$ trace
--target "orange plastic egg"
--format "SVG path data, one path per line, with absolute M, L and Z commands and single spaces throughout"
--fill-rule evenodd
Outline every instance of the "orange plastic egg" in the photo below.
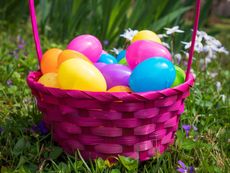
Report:
M 109 89 L 108 92 L 132 92 L 130 88 L 129 87 L 120 85 L 121 86 L 115 86 Z
M 38 83 L 40 83 L 47 87 L 58 88 L 59 88 L 59 85 L 57 81 L 57 73 L 47 73 L 45 74 L 41 77 L 40 78 L 38 81 Z
M 65 50 L 61 53 L 60 54 L 58 58 L 58 67 L 65 61 L 69 59 L 76 58 L 80 58 L 88 62 L 92 63 L 86 56 L 79 52 L 72 50 L 67 50 L 69 49 Z
M 53 48 L 45 52 L 42 58 L 41 62 L 40 66 L 41 64 L 41 70 L 43 74 L 48 73 L 57 72 L 57 63 L 59 54 L 63 51 L 61 49 Z

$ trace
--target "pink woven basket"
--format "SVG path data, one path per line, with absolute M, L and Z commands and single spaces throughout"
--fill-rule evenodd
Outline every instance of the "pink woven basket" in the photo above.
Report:
M 192 45 L 189 54 L 189 59 L 186 74 L 186 81 L 182 84 L 176 87 L 167 89 L 160 91 L 140 93 L 127 93 L 95 92 L 63 90 L 45 87 L 37 82 L 41 75 L 41 71 L 30 72 L 27 78 L 27 82 L 37 100 L 37 106 L 43 114 L 43 118 L 55 141 L 68 153 L 74 153 L 78 148 L 85 159 L 94 159 L 98 157 L 107 158 L 113 156 L 122 155 L 141 160 L 148 160 L 158 152 L 162 153 L 167 149 L 169 145 L 174 143 L 175 132 L 177 131 L 180 117 L 184 110 L 184 99 L 189 96 L 189 91 L 194 82 L 194 78 L 190 71 L 196 35 L 198 29 L 198 25 L 200 9 L 200 0 L 197 0 L 196 11 L 196 15 L 192 39 Z M 42 54 L 38 32 L 34 4 L 34 0 L 29 0 L 31 19 L 36 48 L 39 62 L 41 60 Z

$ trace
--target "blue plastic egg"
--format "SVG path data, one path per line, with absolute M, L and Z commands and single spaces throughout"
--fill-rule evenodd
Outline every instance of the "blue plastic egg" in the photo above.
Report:
M 162 90 L 170 87 L 173 83 L 175 79 L 176 75 L 176 71 L 174 66 L 171 61 L 165 58 L 161 57 L 153 57 L 155 58 L 150 58 L 142 62 L 136 66 L 132 73 L 130 77 L 129 84 L 132 91 L 137 92 L 142 92 L 153 91 Z
M 122 52 L 121 50 L 117 56 L 117 60 L 118 62 L 126 56 L 126 50 L 122 50 Z
M 101 54 L 101 55 L 98 61 L 99 62 L 107 64 L 117 64 L 118 63 L 117 60 L 113 55 L 109 54 Z

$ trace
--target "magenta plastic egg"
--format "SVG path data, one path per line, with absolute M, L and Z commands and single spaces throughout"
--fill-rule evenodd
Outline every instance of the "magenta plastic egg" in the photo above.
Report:
M 81 35 L 75 38 L 68 44 L 67 49 L 74 50 L 79 52 L 83 54 L 87 57 L 93 62 L 97 62 L 100 57 L 100 56 L 102 52 L 102 46 L 100 42 L 95 36 L 89 35 Z
M 101 67 L 100 70 L 101 71 L 103 75 L 106 80 L 108 90 L 114 86 L 120 85 L 127 86 L 128 86 L 129 82 L 129 80 L 131 73 L 131 69 L 129 67 L 119 64 L 108 64 L 108 65 Z
M 126 55 L 127 62 L 129 65 L 131 69 L 133 69 L 141 62 L 149 58 L 156 57 L 163 57 L 171 61 L 172 59 L 172 57 L 170 53 L 167 48 L 160 44 L 152 41 L 142 40 L 141 41 L 137 41 L 133 43 L 127 48 Z
M 102 50 L 101 54 L 108 54 L 108 52 L 104 50 Z

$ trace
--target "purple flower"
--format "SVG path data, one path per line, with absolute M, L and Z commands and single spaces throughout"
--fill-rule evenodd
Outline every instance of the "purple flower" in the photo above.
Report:
M 7 80 L 7 82 L 6 82 L 8 86 L 12 86 L 13 83 L 12 80 Z
M 104 40 L 103 43 L 105 46 L 109 45 L 109 41 L 108 40 Z
M 189 169 L 189 173 L 195 173 L 195 170 L 193 166 L 190 166 Z
M 198 139 L 198 135 L 197 134 L 198 128 L 196 126 L 192 125 L 193 126 L 184 124 L 183 126 L 182 124 L 182 128 L 185 130 L 186 134 L 186 138 L 190 137 L 189 136 L 189 133 L 191 129 L 193 129 L 195 133 L 194 140 L 195 141 L 199 140 Z
M 17 37 L 18 47 L 18 49 L 24 49 L 24 48 L 26 44 L 26 43 L 20 35 Z
M 48 129 L 47 129 L 45 124 L 44 121 L 41 120 L 38 124 L 33 126 L 32 129 L 34 131 L 38 132 L 42 135 L 45 135 L 49 132 Z
M 178 172 L 183 173 L 195 173 L 195 170 L 193 166 L 188 167 L 180 160 L 178 161 L 179 167 L 177 169 Z
M 198 130 L 198 128 L 196 126 L 192 125 L 194 131 L 197 132 Z
M 11 55 L 16 59 L 18 59 L 19 55 L 19 49 L 17 49 L 15 50 L 11 52 L 10 51 L 10 55 Z
M 20 35 L 18 36 L 17 37 L 16 42 L 17 48 L 11 52 L 10 51 L 10 55 L 11 55 L 16 59 L 18 59 L 20 51 L 24 49 L 26 44 L 26 43 Z
M 185 131 L 186 133 L 186 137 L 189 137 L 189 133 L 191 129 L 191 127 L 192 126 L 188 125 L 184 124 L 186 125 L 182 125 L 182 127 Z
M 1 126 L 0 128 L 0 133 L 4 132 L 3 131 L 3 128 Z
M 196 126 L 192 125 L 193 127 L 194 132 L 195 131 L 194 141 L 197 141 L 198 139 L 198 135 L 197 134 L 198 128 Z
M 186 173 L 187 169 L 187 166 L 180 160 L 179 159 L 178 164 L 181 166 L 177 168 L 177 171 L 181 173 Z

